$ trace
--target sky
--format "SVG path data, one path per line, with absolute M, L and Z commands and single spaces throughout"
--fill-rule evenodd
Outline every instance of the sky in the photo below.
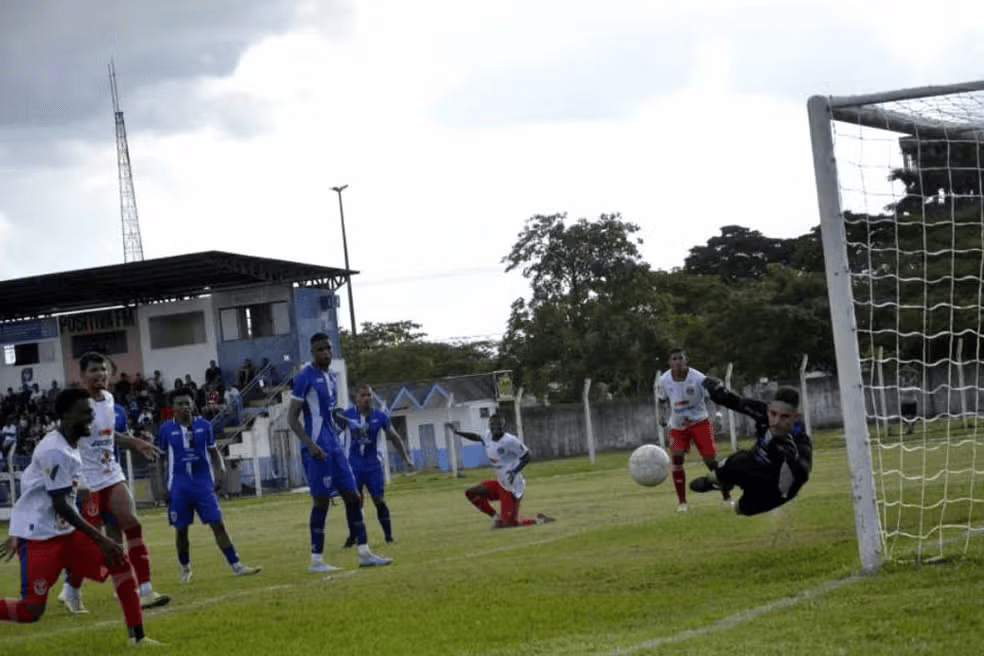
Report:
M 338 194 L 331 188 L 349 185 L 341 194 L 354 300 L 356 323 L 414 320 L 433 341 L 498 339 L 505 330 L 513 300 L 530 295 L 526 279 L 502 263 L 529 217 L 564 212 L 571 221 L 613 212 L 640 226 L 642 256 L 655 270 L 681 267 L 689 251 L 734 223 L 780 239 L 802 235 L 819 222 L 805 103 L 811 95 L 846 95 L 984 79 L 984 5 L 966 0 L 925 2 L 859 0 L 651 0 L 417 0 L 168 0 L 0 0 L 0 280 L 123 263 L 124 259 L 115 127 L 107 66 L 113 60 L 127 135 L 144 258 L 217 250 L 345 268 Z M 341 325 L 349 329 L 347 291 L 341 288 Z

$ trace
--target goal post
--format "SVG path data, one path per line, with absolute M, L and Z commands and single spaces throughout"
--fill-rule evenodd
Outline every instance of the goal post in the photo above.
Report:
M 924 561 L 966 551 L 972 535 L 981 533 L 984 520 L 984 429 L 984 402 L 980 392 L 984 381 L 984 81 L 847 97 L 814 96 L 807 102 L 829 299 L 860 558 L 863 571 L 876 571 L 886 558 Z

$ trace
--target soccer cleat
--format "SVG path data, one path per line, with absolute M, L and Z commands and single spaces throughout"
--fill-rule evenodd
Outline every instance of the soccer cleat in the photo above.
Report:
M 538 513 L 536 516 L 536 520 L 537 524 L 542 524 L 555 522 L 557 520 L 542 513 Z
M 730 499 L 723 499 L 720 504 L 720 507 L 725 510 L 731 510 L 734 508 L 735 504 L 734 500 Z
M 59 594 L 59 599 L 71 615 L 81 615 L 90 613 L 84 605 L 81 598 L 71 599 L 66 597 L 64 598 Z
M 328 573 L 341 570 L 341 568 L 333 566 L 329 564 L 322 562 L 313 562 L 310 566 L 308 571 L 311 573 Z
M 689 509 L 688 503 L 684 502 L 683 503 L 679 503 L 677 507 L 676 512 L 681 513 L 687 512 Z
M 350 535 L 346 540 L 344 544 L 343 543 L 343 548 L 350 548 L 355 545 L 356 541 L 355 537 Z
M 249 576 L 257 574 L 262 571 L 262 567 L 256 567 L 245 565 L 240 565 L 235 571 L 235 576 Z
M 164 646 L 163 643 L 147 637 L 142 638 L 141 640 L 137 641 L 136 638 L 131 637 L 128 644 L 132 647 L 160 647 Z
M 166 605 L 170 602 L 170 596 L 164 595 L 152 590 L 148 594 L 140 595 L 141 607 L 145 609 L 160 607 Z
M 375 567 L 388 565 L 392 563 L 392 559 L 380 557 L 371 553 L 359 556 L 359 567 Z
M 182 584 L 189 584 L 192 579 L 192 571 L 190 567 L 186 568 L 182 567 L 179 576 L 179 582 Z
M 690 483 L 689 486 L 692 491 L 702 493 L 721 489 L 720 483 L 715 479 L 713 479 L 709 476 L 704 476 L 693 479 Z
M 388 543 L 394 543 L 395 541 L 393 537 L 391 536 L 386 536 L 385 538 L 385 542 Z

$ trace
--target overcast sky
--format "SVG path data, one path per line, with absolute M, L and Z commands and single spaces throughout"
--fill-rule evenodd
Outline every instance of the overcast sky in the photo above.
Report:
M 530 215 L 566 212 L 571 220 L 616 212 L 642 228 L 644 258 L 656 269 L 670 270 L 727 224 L 744 225 L 771 237 L 798 237 L 818 223 L 806 110 L 809 95 L 844 95 L 984 79 L 984 5 L 969 0 L 925 2 L 866 0 L 655 1 L 519 0 L 0 0 L 0 278 L 7 279 L 124 262 L 114 122 L 107 66 L 114 59 L 125 120 L 145 259 L 217 249 L 343 268 L 337 186 L 349 185 L 343 196 L 354 295 L 357 322 L 417 321 L 432 339 L 498 338 L 505 329 L 511 302 L 529 289 L 519 272 L 505 273 L 502 262 Z M 342 289 L 342 326 L 348 327 L 347 297 Z

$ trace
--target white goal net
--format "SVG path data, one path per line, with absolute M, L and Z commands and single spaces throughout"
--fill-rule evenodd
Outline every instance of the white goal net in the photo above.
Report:
M 984 541 L 974 539 L 984 528 L 984 351 L 984 194 L 984 84 L 980 83 L 909 90 L 847 98 L 812 97 L 809 106 L 824 248 L 861 559 L 864 569 L 876 569 L 884 559 L 925 561 L 963 555 Z

